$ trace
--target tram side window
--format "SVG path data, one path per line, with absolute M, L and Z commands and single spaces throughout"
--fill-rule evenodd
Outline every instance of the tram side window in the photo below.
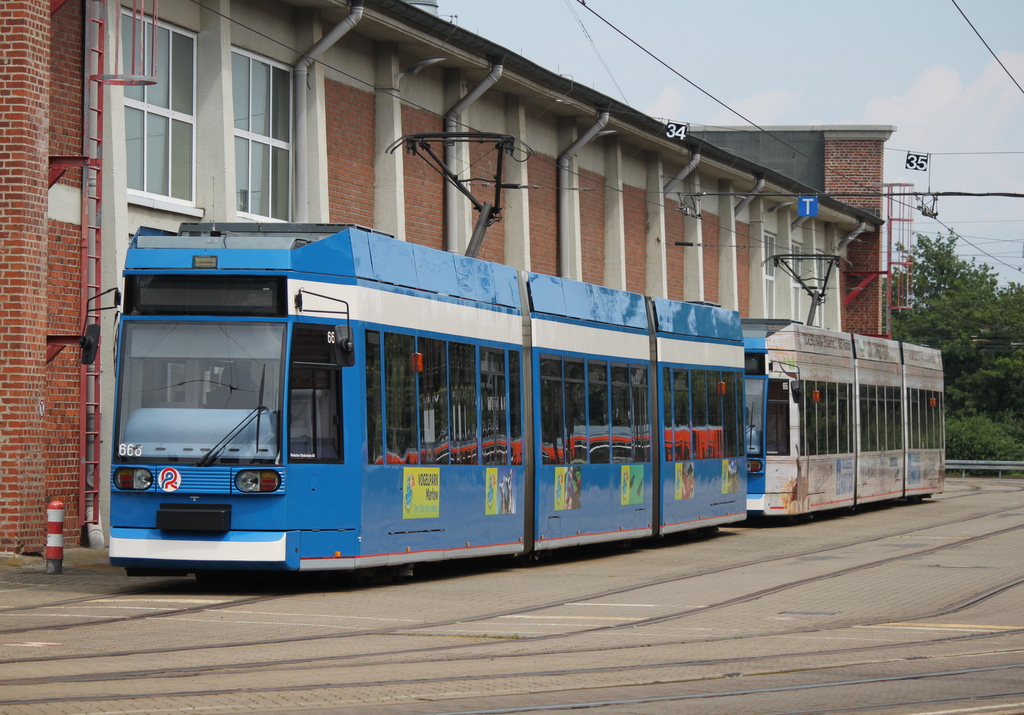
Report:
M 452 452 L 452 463 L 467 465 L 479 464 L 477 417 L 477 377 L 476 350 L 474 345 L 451 342 L 449 346 L 451 400 Z
M 628 366 L 613 363 L 611 368 L 612 382 L 611 392 L 612 398 L 612 463 L 628 463 L 632 458 L 632 441 L 629 373 Z
M 707 388 L 708 378 L 707 371 L 701 370 L 692 370 L 691 375 L 692 427 L 693 441 L 693 453 L 695 459 L 709 458 L 708 421 L 708 399 Z
M 334 329 L 326 326 L 310 326 L 300 325 L 295 327 L 293 338 L 289 403 L 289 458 L 294 460 L 339 461 L 343 458 L 341 431 L 339 368 L 334 360 L 328 335 Z
M 388 463 L 416 464 L 418 455 L 415 375 L 410 362 L 410 357 L 414 351 L 414 338 L 410 335 L 394 333 L 384 333 L 384 360 L 385 388 L 384 392 L 387 459 Z
M 508 463 L 508 438 L 505 363 L 505 354 L 503 350 L 487 349 L 482 348 L 480 354 L 483 460 L 484 465 L 502 465 Z
M 560 464 L 564 462 L 563 448 L 564 444 L 563 423 L 562 362 L 560 358 L 542 356 L 540 360 L 541 384 L 541 436 L 542 464 Z
M 922 391 L 915 388 L 907 388 L 908 416 L 908 430 L 909 434 L 908 449 L 923 449 L 924 439 L 924 433 L 927 423 L 927 418 L 924 412 L 924 404 L 922 400 Z
M 724 426 L 724 457 L 734 457 L 741 455 L 742 413 L 742 392 L 740 388 L 742 381 L 741 373 L 736 372 L 722 372 L 722 380 L 727 387 L 723 398 Z
M 876 441 L 874 435 L 876 422 L 874 394 L 874 385 L 861 385 L 859 398 L 860 416 L 860 447 L 862 452 L 876 451 Z
M 690 429 L 690 393 L 689 370 L 673 370 L 672 375 L 673 416 L 674 432 L 674 459 L 680 461 L 693 459 L 692 438 L 692 433 Z
M 791 451 L 790 446 L 790 425 L 789 420 L 790 400 L 789 385 L 787 381 L 782 379 L 770 379 L 768 386 L 767 419 L 766 424 L 766 449 L 768 454 L 777 455 L 789 455 Z
M 632 462 L 645 462 L 651 460 L 651 424 L 649 398 L 648 371 L 646 367 L 631 366 L 630 372 L 632 395 L 631 413 L 632 437 Z
M 366 344 L 365 354 L 366 366 L 366 396 L 367 460 L 369 464 L 376 464 L 383 463 L 384 458 L 383 447 L 383 411 L 381 381 L 382 377 L 381 364 L 380 333 L 375 331 L 367 331 L 365 340 Z
M 564 375 L 565 424 L 568 439 L 567 456 L 569 462 L 575 464 L 587 464 L 587 422 L 584 371 L 583 360 L 565 359 L 563 363 Z
M 608 364 L 600 361 L 588 361 L 588 421 L 590 437 L 590 443 L 589 454 L 591 463 L 600 464 L 611 463 L 611 448 L 609 440 L 610 433 L 609 426 L 609 399 Z
M 520 466 L 523 462 L 523 425 L 521 381 L 521 360 L 519 351 L 509 351 L 508 355 L 509 365 L 509 413 L 511 453 L 511 464 Z
M 853 453 L 852 436 L 851 403 L 850 398 L 852 385 L 846 383 L 841 383 L 837 385 L 838 435 L 838 443 L 837 447 L 838 453 Z
M 674 408 L 673 397 L 673 369 L 664 366 L 662 373 L 662 391 L 661 400 L 664 435 L 663 440 L 664 450 L 663 461 L 674 461 L 677 448 L 675 434 Z
M 418 349 L 423 357 L 423 368 L 419 376 L 420 384 L 419 388 L 421 420 L 420 429 L 420 463 L 446 465 L 450 460 L 449 427 L 449 400 L 447 343 L 442 340 L 420 337 Z

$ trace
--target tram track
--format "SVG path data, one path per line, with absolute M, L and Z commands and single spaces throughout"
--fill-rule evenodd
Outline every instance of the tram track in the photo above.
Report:
M 201 675 L 237 675 L 247 673 L 266 673 L 298 667 L 318 669 L 367 666 L 384 660 L 390 666 L 422 664 L 427 656 L 464 654 L 446 658 L 446 662 L 476 659 L 467 649 L 477 651 L 483 646 L 493 646 L 495 642 L 475 640 L 468 643 L 393 650 L 382 652 L 349 654 L 317 658 L 279 659 L 257 663 L 238 662 L 200 667 L 164 668 L 127 673 L 123 670 L 100 673 L 80 674 L 64 673 L 58 678 L 30 678 L 5 681 L 5 685 L 43 685 L 58 682 L 101 682 L 126 679 L 147 679 Z M 428 627 L 439 627 L 439 622 L 415 628 L 371 629 L 349 634 L 325 634 L 303 637 L 216 644 L 144 651 L 138 650 L 52 657 L 43 659 L 9 659 L 0 663 L 13 663 L 37 660 L 78 660 L 129 657 L 149 653 L 207 650 L 336 638 L 345 636 L 404 635 Z M 951 543 L 832 572 L 749 593 L 724 602 L 709 605 L 704 611 L 762 597 L 765 592 L 797 587 L 848 573 L 1010 533 L 1024 527 L 1019 525 Z M 962 635 L 897 644 L 875 645 L 817 651 L 809 655 L 821 656 L 874 652 L 896 647 L 924 647 L 942 643 L 964 642 L 1018 635 L 1024 628 L 993 633 Z M 1024 583 L 1024 578 L 1018 578 L 961 600 L 943 609 L 903 618 L 910 621 L 945 615 L 968 608 Z M 878 625 L 877 620 L 842 625 L 701 639 L 702 643 L 816 633 L 864 625 Z M 642 665 L 644 669 L 664 667 L 694 667 L 700 665 L 754 663 L 766 657 L 748 656 L 736 658 L 701 661 L 675 661 Z M 520 642 L 536 643 L 588 634 L 610 628 L 596 628 L 567 633 L 523 638 Z M 686 616 L 701 611 L 691 609 L 618 627 L 635 627 Z M 531 658 L 581 653 L 580 647 L 529 652 Z M 510 662 L 519 656 L 515 654 L 492 654 L 488 657 Z M 564 671 L 566 675 L 601 672 L 601 669 Z M 495 616 L 491 614 L 475 619 L 457 619 L 458 624 Z M 808 657 L 808 652 L 787 654 L 795 657 Z M 648 643 L 642 647 L 655 647 L 669 643 Z M 624 651 L 641 646 L 619 646 Z M 620 594 L 632 589 L 618 589 L 613 593 Z M 770 658 L 779 658 L 788 655 L 775 653 Z M 606 646 L 596 650 L 610 650 Z
M 779 668 L 778 663 L 788 658 L 806 658 L 810 656 L 843 655 L 909 646 L 906 643 L 861 648 L 699 660 L 676 660 L 628 664 L 630 671 L 637 672 L 722 666 L 756 665 L 767 662 L 775 664 L 775 668 L 702 674 L 678 678 L 656 677 L 608 686 L 618 688 L 646 686 L 656 682 L 659 686 L 705 684 L 713 681 L 737 678 L 768 678 L 781 675 L 802 675 L 853 668 L 940 661 L 987 656 L 1021 656 L 1019 663 L 954 670 L 941 670 L 890 677 L 840 680 L 769 688 L 752 688 L 711 693 L 604 701 L 580 701 L 572 704 L 571 708 L 583 708 L 782 692 L 917 680 L 955 675 L 967 675 L 1024 668 L 1024 647 L 950 653 L 928 656 L 902 656 L 867 658 L 810 666 Z M 297 685 L 276 685 L 198 690 L 167 690 L 142 693 L 81 695 L 14 699 L 0 699 L 0 707 L 87 702 L 183 698 L 223 695 L 288 693 L 296 691 L 341 690 L 382 687 L 395 688 L 443 684 L 464 685 L 479 681 L 565 679 L 622 672 L 622 665 L 598 667 L 508 671 L 415 678 L 399 678 L 305 683 Z M 126 680 L 180 679 L 185 677 L 222 676 L 240 676 L 254 669 L 242 667 L 207 666 L 136 673 L 111 673 L 55 678 L 26 678 L 3 681 L 5 686 L 43 686 L 58 683 L 97 683 Z M 549 705 L 507 709 L 461 710 L 434 715 L 474 715 L 478 713 L 525 712 L 541 709 L 571 709 L 567 706 Z M 542 689 L 543 694 L 564 693 L 562 688 Z M 288 664 L 295 667 L 306 666 L 308 661 L 297 659 Z M 259 670 L 264 674 L 268 671 L 263 665 Z M 536 654 L 522 657 L 537 658 Z
M 591 600 L 624 595 L 648 588 L 667 585 L 778 561 L 803 558 L 880 541 L 999 515 L 1019 509 L 1011 507 L 966 517 L 790 554 L 783 554 L 665 578 L 646 581 L 619 588 L 577 596 L 574 600 Z M 918 557 L 1024 528 L 1024 524 L 1005 529 L 841 569 L 836 571 L 781 584 L 704 606 L 622 624 L 606 625 L 572 633 L 576 634 L 644 626 L 673 620 L 758 599 L 771 594 L 909 558 Z M 0 629 L 0 637 L 42 631 L 61 631 L 157 618 L 166 618 L 269 602 L 286 597 L 292 593 L 275 593 L 165 610 L 62 624 L 47 624 L 4 629 Z M 533 613 L 563 605 L 561 600 L 475 616 L 386 629 L 361 629 L 343 633 L 318 634 L 289 638 L 271 639 L 234 644 L 209 644 L 209 648 L 232 647 L 412 632 Z M 8 609 L 0 614 L 17 611 L 23 612 L 58 607 L 97 600 L 95 596 L 52 603 Z M 137 590 L 125 596 L 158 592 L 163 589 Z M 561 638 L 565 634 L 553 634 L 546 636 L 532 636 L 531 639 Z M 0 659 L 0 665 L 24 660 Z M 199 645 L 180 649 L 191 650 Z

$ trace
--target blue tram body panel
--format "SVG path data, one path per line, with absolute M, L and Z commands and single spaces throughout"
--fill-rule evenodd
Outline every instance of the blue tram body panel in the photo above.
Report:
M 142 228 L 132 240 L 126 260 L 126 312 L 121 322 L 111 489 L 111 563 L 139 571 L 351 569 L 490 554 L 514 554 L 590 542 L 629 539 L 734 520 L 745 486 L 745 466 L 730 446 L 738 431 L 723 424 L 729 399 L 742 389 L 738 314 L 709 306 L 684 304 L 538 274 L 418 246 L 356 226 L 269 224 L 183 224 L 178 234 Z M 685 459 L 665 454 L 664 369 L 676 371 L 717 395 L 688 432 L 701 451 Z
M 739 442 L 743 388 L 742 374 L 743 364 L 742 331 L 737 313 L 713 306 L 683 303 L 657 298 L 652 300 L 657 322 L 659 362 L 658 388 L 662 407 L 658 416 L 662 448 L 659 455 L 661 476 L 661 532 L 665 533 L 741 521 L 746 515 L 747 464 Z M 702 384 L 708 401 L 717 402 L 717 410 L 708 409 L 706 419 L 702 419 L 696 407 Z M 681 386 L 688 391 L 689 410 L 688 419 L 679 420 L 677 403 L 682 395 Z

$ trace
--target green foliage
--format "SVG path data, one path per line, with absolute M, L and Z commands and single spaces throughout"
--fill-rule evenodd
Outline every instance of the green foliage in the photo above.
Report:
M 947 444 L 947 459 L 1024 460 L 1024 287 L 1014 283 L 1002 287 L 989 265 L 964 260 L 956 255 L 957 235 L 933 237 L 918 234 L 914 250 L 913 285 L 914 308 L 893 315 L 893 337 L 899 340 L 936 347 L 942 350 L 945 376 Z
M 951 418 L 947 416 L 946 427 L 946 459 L 967 460 L 1024 461 L 1024 431 L 1019 426 L 998 422 L 985 415 L 973 415 L 963 418 Z

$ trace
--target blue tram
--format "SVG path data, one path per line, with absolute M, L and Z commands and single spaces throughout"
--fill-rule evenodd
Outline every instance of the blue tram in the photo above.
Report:
M 896 499 L 916 501 L 943 491 L 945 469 L 944 456 L 943 381 L 941 353 L 934 349 L 873 337 L 830 331 L 789 321 L 744 319 L 747 426 L 745 440 L 748 463 L 748 511 L 754 515 L 791 517 L 818 511 Z
M 523 555 L 575 544 L 634 539 L 740 520 L 746 516 L 742 334 L 738 314 L 710 306 L 678 303 L 532 273 L 409 244 L 353 225 L 183 224 L 178 234 L 143 228 L 132 238 L 125 262 L 125 303 L 118 343 L 110 517 L 110 560 L 132 574 L 239 570 L 345 570 L 494 554 Z

